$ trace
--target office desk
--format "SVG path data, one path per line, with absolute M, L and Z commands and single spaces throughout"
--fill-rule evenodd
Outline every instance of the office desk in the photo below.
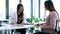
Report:
M 7 30 L 7 34 L 8 34 L 8 29 L 10 33 L 11 34 L 11 30 L 14 29 L 14 30 L 17 29 L 28 28 L 33 27 L 33 25 L 22 25 L 20 24 L 10 25 L 6 24 L 8 25 L 2 26 L 0 28 L 1 31 L 2 29 L 3 33 L 4 34 L 5 34 L 4 31 Z
M 2 23 L 3 27 L 2 25 L 0 28 L 1 31 L 2 29 L 3 33 L 4 34 L 4 31 L 7 30 L 7 34 L 8 34 L 8 29 L 10 33 L 11 34 L 11 30 L 14 29 L 14 30 L 17 29 L 28 28 L 34 27 L 34 25 L 25 25 L 17 24 L 13 25 L 7 24 Z M 44 23 L 46 22 L 40 21 L 39 24 Z

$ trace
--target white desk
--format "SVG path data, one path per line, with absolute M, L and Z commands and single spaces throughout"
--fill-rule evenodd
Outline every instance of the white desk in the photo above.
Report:
M 17 24 L 15 25 L 8 25 L 2 26 L 1 25 L 0 30 L 3 30 L 3 34 L 4 34 L 4 30 L 7 30 L 7 34 L 8 34 L 8 30 L 10 30 L 15 29 L 13 30 L 17 29 L 28 28 L 33 27 L 33 25 L 25 25 Z M 11 30 L 10 33 L 11 34 Z
M 6 24 L 4 25 L 1 27 L 0 26 L 0 30 L 3 30 L 3 34 L 4 34 L 4 30 L 7 30 L 7 34 L 8 34 L 8 30 L 10 30 L 10 33 L 13 28 L 14 30 L 17 29 L 28 28 L 35 26 L 33 25 L 19 25 L 21 24 L 12 25 Z M 41 24 L 46 22 L 39 22 Z M 59 26 L 60 28 L 60 24 L 59 22 Z
M 3 34 L 4 34 L 4 30 L 7 30 L 7 34 L 8 34 L 8 30 L 10 30 L 10 34 L 11 34 L 11 30 L 14 29 L 14 30 L 17 29 L 28 28 L 35 26 L 33 25 L 25 25 L 17 24 L 13 25 L 7 24 L 2 23 L 2 25 L 4 26 L 0 27 L 0 30 L 3 30 Z M 39 22 L 39 24 L 44 23 L 46 22 L 41 21 L 43 22 Z

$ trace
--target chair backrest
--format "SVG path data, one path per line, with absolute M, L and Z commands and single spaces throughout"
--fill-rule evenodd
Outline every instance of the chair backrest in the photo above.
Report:
M 57 28 L 58 20 L 56 20 L 56 25 L 55 30 L 57 33 Z

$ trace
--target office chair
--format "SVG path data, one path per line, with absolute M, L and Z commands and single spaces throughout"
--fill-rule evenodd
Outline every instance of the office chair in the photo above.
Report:
M 57 34 L 57 28 L 58 20 L 56 20 L 56 25 L 55 29 L 54 34 Z

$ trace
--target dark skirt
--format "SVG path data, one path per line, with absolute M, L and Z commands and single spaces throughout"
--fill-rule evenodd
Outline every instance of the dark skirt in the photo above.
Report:
M 16 29 L 16 31 L 21 33 L 22 34 L 26 34 L 26 29 L 25 28 L 23 29 Z
M 48 34 L 50 33 L 40 32 L 38 32 L 36 33 L 33 34 Z

